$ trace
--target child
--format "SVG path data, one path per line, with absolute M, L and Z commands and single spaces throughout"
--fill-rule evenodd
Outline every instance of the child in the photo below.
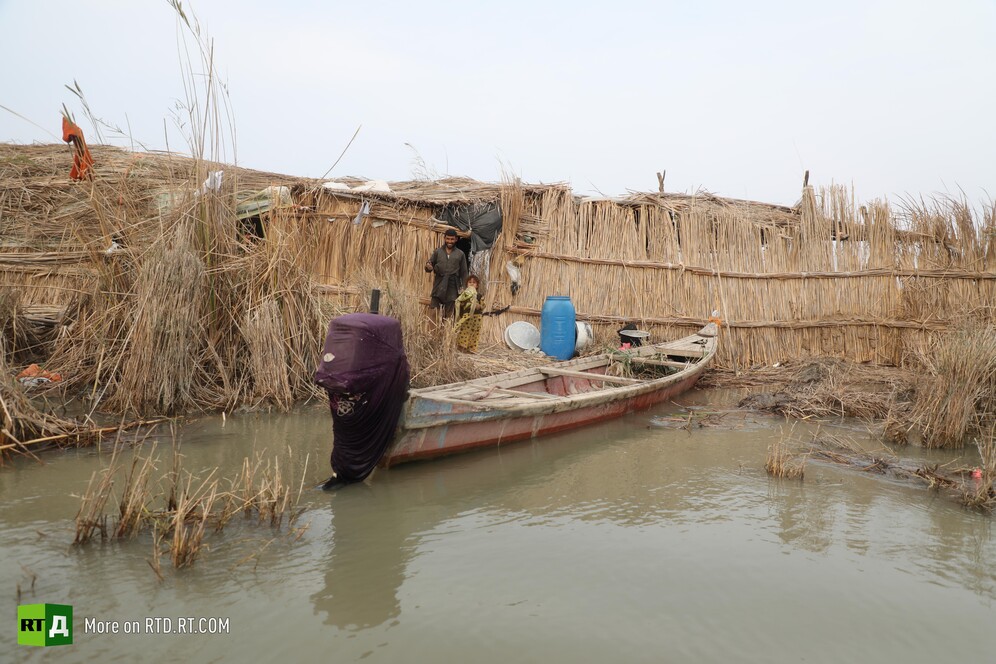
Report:
M 482 321 L 483 305 L 481 301 L 483 296 L 479 294 L 480 282 L 476 275 L 470 274 L 467 278 L 466 287 L 456 300 L 455 305 L 457 322 L 455 327 L 457 334 L 457 348 L 474 354 L 477 350 Z

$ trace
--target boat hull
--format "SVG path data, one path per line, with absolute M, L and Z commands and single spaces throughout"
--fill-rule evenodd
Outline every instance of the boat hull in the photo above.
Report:
M 627 413 L 647 408 L 672 398 L 692 388 L 705 370 L 704 364 L 681 379 L 648 391 L 575 408 L 537 414 L 517 415 L 513 412 L 461 412 L 455 407 L 447 420 L 437 425 L 418 428 L 400 428 L 396 440 L 383 459 L 381 465 L 388 466 L 411 461 L 423 460 L 481 448 L 492 447 L 571 429 L 619 417 Z

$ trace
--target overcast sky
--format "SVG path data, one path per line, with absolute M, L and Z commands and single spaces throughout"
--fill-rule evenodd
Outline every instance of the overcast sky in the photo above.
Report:
M 709 190 L 719 195 L 791 204 L 798 199 L 804 169 L 815 184 L 853 183 L 860 199 L 963 191 L 975 203 L 996 190 L 996 0 L 836 0 L 824 3 L 756 1 L 555 2 L 514 0 L 487 3 L 271 0 L 189 0 L 184 3 L 214 40 L 217 68 L 228 89 L 237 132 L 236 158 L 241 166 L 315 178 L 327 172 L 360 124 L 358 136 L 330 177 L 350 175 L 399 181 L 417 175 L 462 175 L 485 181 L 500 180 L 503 168 L 530 182 L 568 181 L 578 193 L 657 190 L 656 171 L 666 170 L 669 191 Z M 0 108 L 0 142 L 55 142 L 63 103 L 82 121 L 82 106 L 64 86 L 78 81 L 95 116 L 119 126 L 150 148 L 183 147 L 174 119 L 177 102 L 185 100 L 176 14 L 164 0 L 0 0 L 0 104 L 47 128 L 51 134 Z M 105 141 L 127 147 L 130 140 L 103 130 Z

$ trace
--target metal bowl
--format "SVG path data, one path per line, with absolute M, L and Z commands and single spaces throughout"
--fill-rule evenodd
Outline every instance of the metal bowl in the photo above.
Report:
M 576 335 L 575 352 L 579 352 L 591 344 L 594 339 L 593 329 L 589 322 L 582 321 L 576 321 Z
M 525 321 L 517 321 L 507 327 L 505 333 L 507 342 L 512 349 L 523 351 L 530 350 L 539 347 L 540 343 L 540 332 L 535 326 Z

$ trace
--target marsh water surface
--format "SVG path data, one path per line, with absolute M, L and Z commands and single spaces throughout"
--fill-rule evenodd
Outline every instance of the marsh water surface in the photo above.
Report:
M 208 540 L 210 548 L 193 568 L 177 571 L 164 565 L 164 582 L 150 570 L 151 537 L 72 548 L 73 518 L 92 472 L 107 464 L 109 453 L 88 450 L 51 453 L 43 466 L 20 458 L 0 470 L 0 590 L 6 598 L 8 625 L 0 634 L 0 647 L 17 661 L 37 661 L 57 655 L 60 661 L 152 661 L 799 662 L 881 662 L 996 661 L 996 553 L 991 518 L 921 488 L 834 466 L 809 463 L 803 482 L 769 479 L 763 468 L 767 448 L 789 426 L 782 420 L 759 415 L 727 418 L 722 426 L 682 428 L 655 425 L 690 408 L 723 406 L 716 394 L 692 392 L 676 403 L 568 434 L 376 473 L 368 483 L 331 493 L 304 489 L 297 532 L 236 521 Z M 287 415 L 249 415 L 207 418 L 189 423 L 179 433 L 185 468 L 235 476 L 245 457 L 259 450 L 278 456 L 311 486 L 328 476 L 329 417 L 318 407 Z M 55 649 L 17 646 L 13 617 L 19 585 L 22 603 L 62 603 L 74 606 L 75 644 Z M 157 617 L 228 619 L 228 634 L 85 634 L 85 618 L 122 623 Z

